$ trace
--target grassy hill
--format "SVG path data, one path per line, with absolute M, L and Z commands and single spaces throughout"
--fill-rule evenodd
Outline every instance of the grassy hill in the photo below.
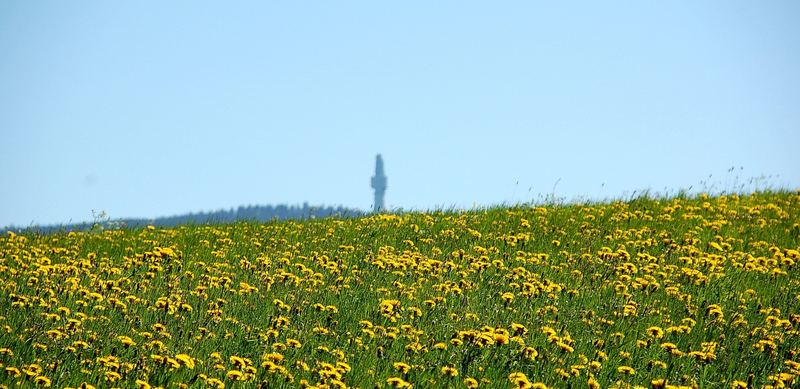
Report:
M 724 196 L 490 209 L 472 212 L 444 212 L 379 215 L 361 218 L 77 232 L 47 235 L 6 233 L 0 240 L 0 383 L 11 387 L 17 384 L 62 387 L 258 387 L 484 387 L 501 388 L 585 386 L 620 387 L 755 387 L 800 384 L 800 273 L 800 192 L 781 192 Z

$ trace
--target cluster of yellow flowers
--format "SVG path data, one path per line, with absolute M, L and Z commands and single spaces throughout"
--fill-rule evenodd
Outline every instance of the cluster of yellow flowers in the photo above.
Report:
M 50 235 L 6 233 L 0 240 L 0 386 L 180 388 L 271 387 L 335 388 L 487 387 L 534 388 L 577 386 L 674 388 L 712 386 L 785 388 L 800 384 L 800 205 L 799 192 L 628 201 L 598 204 L 503 208 L 468 212 L 438 212 L 257 224 L 211 225 L 63 233 Z

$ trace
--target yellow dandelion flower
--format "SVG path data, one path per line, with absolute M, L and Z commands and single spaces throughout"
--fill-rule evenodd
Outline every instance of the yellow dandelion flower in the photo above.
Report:
M 117 339 L 126 347 L 135 346 L 136 344 L 136 342 L 131 338 L 127 336 L 118 336 Z
M 286 345 L 291 348 L 298 348 L 302 347 L 302 343 L 298 340 L 290 338 L 287 338 L 286 341 Z
M 795 376 L 791 374 L 787 373 L 779 373 L 768 376 L 768 379 L 776 384 L 786 386 L 784 385 L 788 383 L 790 384 L 794 382 Z
M 19 377 L 23 374 L 22 373 L 18 368 L 14 367 L 7 367 L 4 369 L 6 374 L 15 377 Z
M 509 336 L 501 333 L 495 333 L 494 336 L 494 341 L 496 344 L 505 345 L 509 343 Z
M 521 388 L 526 387 L 524 388 L 530 387 L 531 384 L 527 377 L 524 373 L 518 372 L 514 372 L 509 375 L 508 378 L 516 387 Z
M 413 387 L 412 385 L 401 378 L 395 377 L 391 377 L 386 380 L 386 381 L 388 385 L 394 388 L 407 388 L 409 389 Z
M 617 369 L 618 372 L 622 374 L 631 375 L 635 375 L 635 369 L 631 368 L 633 367 L 625 366 L 619 366 Z
M 411 366 L 405 363 L 401 362 L 395 362 L 393 365 L 395 369 L 402 373 L 402 374 L 406 374 L 410 371 L 411 367 Z
M 190 356 L 186 354 L 179 354 L 175 356 L 175 359 L 181 363 L 184 366 L 190 369 L 194 369 L 195 365 L 195 360 Z
M 169 357 L 166 357 L 165 361 L 167 365 L 168 365 L 172 368 L 176 369 L 181 367 L 181 364 L 177 359 Z
M 664 334 L 664 330 L 660 327 L 656 326 L 652 326 L 648 328 L 647 328 L 646 332 L 648 336 L 653 337 L 651 338 L 659 339 L 663 338 Z
M 23 371 L 26 375 L 30 377 L 34 377 L 40 374 L 43 370 L 43 369 L 40 365 L 36 364 L 30 364 L 23 369 Z
M 336 363 L 336 369 L 341 372 L 344 373 L 350 372 L 352 369 L 352 367 L 348 364 L 344 362 L 340 361 L 339 361 L 337 362 Z
M 141 380 L 136 380 L 135 383 L 136 384 L 138 389 L 150 389 L 151 387 L 151 386 L 147 381 Z
M 243 368 L 247 366 L 252 365 L 252 363 L 249 359 L 240 357 L 238 356 L 231 356 L 229 359 L 231 364 L 238 367 Z
M 560 341 L 558 342 L 557 343 L 558 347 L 563 351 L 570 353 L 574 352 L 574 348 L 568 344 Z
M 48 377 L 39 375 L 34 378 L 34 382 L 36 386 L 50 387 L 51 385 L 51 381 Z
M 660 347 L 666 350 L 666 351 L 670 351 L 679 348 L 674 343 L 666 342 L 665 343 L 661 343 Z
M 284 356 L 282 354 L 278 353 L 267 353 L 269 354 L 265 354 L 261 357 L 266 361 L 276 362 L 274 363 L 280 362 L 284 360 Z
M 107 371 L 104 373 L 104 377 L 106 381 L 115 382 L 120 379 L 121 379 L 121 375 L 119 373 L 112 371 Z
M 459 373 L 457 369 L 451 366 L 443 366 L 440 370 L 443 375 L 450 377 L 455 377 L 459 375 Z
M 523 325 L 518 323 L 512 323 L 511 328 L 515 335 L 523 335 L 528 333 L 528 329 Z

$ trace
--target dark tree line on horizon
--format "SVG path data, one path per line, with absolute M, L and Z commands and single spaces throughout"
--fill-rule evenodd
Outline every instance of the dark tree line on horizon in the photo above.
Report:
M 83 231 L 102 228 L 103 229 L 136 228 L 151 225 L 158 227 L 172 227 L 187 224 L 211 224 L 230 223 L 238 221 L 252 221 L 263 222 L 279 220 L 299 220 L 330 217 L 355 217 L 363 215 L 364 211 L 337 206 L 310 206 L 305 202 L 302 206 L 281 204 L 274 206 L 270 205 L 242 206 L 235 209 L 183 214 L 152 219 L 136 218 L 98 220 L 87 222 L 57 225 L 18 227 L 12 226 L 0 229 L 0 231 L 4 231 L 51 233 L 62 231 Z

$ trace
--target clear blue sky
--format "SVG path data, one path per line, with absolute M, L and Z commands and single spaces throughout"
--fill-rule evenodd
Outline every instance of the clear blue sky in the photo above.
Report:
M 93 209 L 106 211 L 111 217 L 153 217 L 255 204 L 300 203 L 339 205 L 368 209 L 373 201 L 369 184 L 376 153 L 383 153 L 389 182 L 386 205 L 408 209 L 482 205 L 527 201 L 552 192 L 567 199 L 620 197 L 640 188 L 662 191 L 701 186 L 704 180 L 721 191 L 764 174 L 773 186 L 800 188 L 800 1 L 467 2 L 463 1 L 379 2 L 0 1 L 0 226 L 89 220 Z

